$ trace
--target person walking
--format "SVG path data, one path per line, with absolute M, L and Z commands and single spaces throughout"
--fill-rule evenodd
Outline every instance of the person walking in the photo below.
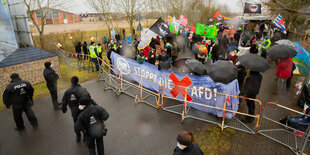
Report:
M 277 63 L 277 70 L 276 74 L 278 81 L 277 80 L 278 88 L 278 93 L 283 94 L 286 92 L 286 87 L 287 79 L 289 79 L 291 77 L 292 73 L 293 63 L 292 58 L 283 58 L 285 59 L 278 60 Z
M 106 121 L 109 117 L 109 115 L 107 111 L 103 108 L 97 105 L 93 105 L 91 104 L 89 99 L 84 97 L 79 100 L 81 109 L 84 111 L 80 113 L 74 127 L 76 132 L 80 132 L 84 130 L 86 131 L 87 139 L 87 145 L 89 150 L 89 154 L 92 155 L 96 155 L 95 147 L 96 148 L 97 146 L 97 149 L 98 155 L 103 155 L 104 153 L 104 145 L 103 136 L 105 136 L 107 132 L 107 129 L 105 128 L 104 121 Z
M 84 41 L 83 46 L 84 60 L 88 60 L 88 47 L 86 46 L 88 46 L 86 41 Z
M 90 56 L 95 65 L 96 69 L 96 71 L 99 71 L 99 66 L 98 57 L 97 50 L 95 46 L 95 43 L 93 42 L 91 42 L 91 45 L 89 47 Z
M 57 86 L 57 81 L 59 78 L 58 74 L 56 73 L 54 69 L 52 69 L 52 65 L 51 62 L 44 62 L 45 68 L 43 72 L 43 75 L 45 79 L 47 88 L 49 89 L 51 96 L 53 105 L 55 110 L 57 110 L 61 109 L 60 105 L 58 101 Z
M 262 57 L 266 58 L 267 54 L 267 50 L 271 45 L 271 39 L 270 41 L 269 36 L 268 38 L 266 35 L 265 40 L 261 46 L 262 53 L 261 54 Z
M 82 60 L 82 58 L 81 54 L 82 50 L 81 51 L 82 46 L 81 42 L 77 42 L 79 43 L 75 46 L 75 50 L 77 55 L 78 60 Z
M 13 115 L 16 125 L 16 130 L 24 130 L 25 128 L 23 120 L 22 114 L 24 111 L 26 115 L 33 128 L 37 128 L 38 125 L 36 116 L 35 115 L 31 108 L 33 104 L 33 96 L 34 90 L 30 83 L 27 81 L 21 80 L 18 74 L 17 73 L 13 73 L 10 77 L 11 78 L 11 82 L 6 88 L 3 94 L 3 102 L 8 110 L 12 105 Z
M 178 133 L 177 140 L 177 146 L 174 150 L 174 151 L 173 155 L 204 155 L 204 152 L 202 151 L 197 143 L 194 143 L 194 134 L 193 136 L 192 132 L 182 131 Z
M 92 100 L 90 95 L 88 91 L 79 84 L 78 85 L 79 80 L 77 76 L 73 76 L 71 79 L 71 82 L 72 86 L 65 91 L 62 101 L 62 109 L 63 113 L 66 113 L 68 104 L 69 106 L 73 120 L 74 124 L 77 120 L 77 118 L 81 111 L 79 108 L 79 100 L 83 97 L 88 97 L 91 102 L 91 104 L 95 105 L 96 103 Z M 76 141 L 79 142 L 80 142 L 81 138 L 81 134 L 82 133 L 78 132 L 76 134 Z M 86 140 L 84 135 L 84 139 L 82 140 Z
M 102 63 L 102 47 L 100 43 L 96 46 L 97 53 L 99 58 L 98 60 L 99 62 L 100 67 Z
M 263 78 L 261 74 L 259 72 L 251 71 L 250 70 L 250 74 L 247 78 L 244 85 L 243 90 L 243 94 L 248 98 L 255 99 L 259 92 L 261 86 L 262 78 Z M 255 104 L 253 100 L 247 100 L 248 112 L 250 115 L 254 115 L 255 108 Z M 247 116 L 246 117 L 246 118 L 242 120 L 243 122 L 248 123 L 252 123 L 254 119 L 253 117 Z

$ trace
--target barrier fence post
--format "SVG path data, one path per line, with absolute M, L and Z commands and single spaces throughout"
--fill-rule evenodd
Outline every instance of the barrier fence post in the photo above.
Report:
M 222 124 L 221 129 L 223 132 L 224 128 L 225 116 L 227 101 L 227 95 L 225 95 L 224 108 L 223 113 Z
M 159 87 L 158 96 L 157 104 L 156 108 L 159 110 L 160 103 L 161 97 L 161 85 L 159 83 Z
M 187 88 L 185 88 L 185 93 L 184 102 L 182 116 L 182 123 L 183 123 L 186 116 L 187 100 Z
M 137 103 L 139 101 L 138 97 L 140 89 L 142 82 L 142 77 L 141 75 L 140 80 L 137 92 L 135 99 L 135 103 Z
M 260 120 L 261 111 L 261 107 L 262 105 L 260 101 L 258 101 L 260 105 L 259 108 L 259 110 L 257 116 L 257 120 L 255 132 L 257 135 L 258 132 Z
M 302 147 L 301 153 L 304 153 L 304 151 L 308 142 L 308 140 L 310 136 L 310 125 L 309 125 L 305 133 L 306 135 L 303 146 Z

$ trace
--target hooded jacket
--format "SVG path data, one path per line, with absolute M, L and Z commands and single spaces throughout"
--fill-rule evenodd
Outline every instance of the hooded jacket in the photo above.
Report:
M 198 144 L 196 143 L 194 143 L 194 144 L 190 146 L 185 148 L 185 149 L 182 150 L 177 147 L 175 149 L 173 155 L 204 155 L 204 152 L 201 151 Z

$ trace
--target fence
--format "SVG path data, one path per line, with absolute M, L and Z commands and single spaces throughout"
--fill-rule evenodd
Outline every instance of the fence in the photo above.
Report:
M 307 147 L 309 152 L 309 142 L 310 130 L 310 126 L 308 126 L 307 130 L 304 132 L 296 129 L 286 124 L 283 124 L 278 121 L 280 120 L 275 120 L 274 116 L 271 115 L 276 112 L 279 113 L 283 114 L 283 118 L 287 116 L 295 116 L 296 114 L 303 115 L 310 117 L 310 116 L 292 109 L 272 102 L 269 102 L 265 104 L 264 114 L 262 117 L 262 122 L 263 124 L 258 133 L 279 143 L 289 148 L 294 152 L 297 154 L 302 154 L 306 151 L 306 147 Z M 275 109 L 270 109 L 271 106 L 275 107 L 273 108 Z
M 207 93 L 225 96 L 224 108 L 216 107 L 199 103 L 192 102 L 186 100 L 187 96 L 185 96 L 183 100 L 164 95 L 163 91 L 163 87 L 167 85 L 172 86 L 176 86 L 174 85 L 165 83 L 161 84 L 157 81 L 142 76 L 131 72 L 129 74 L 134 74 L 140 77 L 140 81 L 138 83 L 123 76 L 121 71 L 119 76 L 116 71 L 111 67 L 118 68 L 117 66 L 113 66 L 99 58 L 103 64 L 99 66 L 98 79 L 104 83 L 104 90 L 112 90 L 118 95 L 124 94 L 134 98 L 134 103 L 144 103 L 159 110 L 160 108 L 165 111 L 181 115 L 181 123 L 187 118 L 191 118 L 219 125 L 223 131 L 224 128 L 232 128 L 241 131 L 253 134 L 258 133 L 287 147 L 297 154 L 302 154 L 306 151 L 309 151 L 309 145 L 310 127 L 308 127 L 306 132 L 299 131 L 287 125 L 282 124 L 269 116 L 272 112 L 268 111 L 270 105 L 272 105 L 283 110 L 281 113 L 289 115 L 299 114 L 304 115 L 304 114 L 295 110 L 270 102 L 265 105 L 264 112 L 261 118 L 262 104 L 259 100 L 238 96 L 203 90 L 196 89 L 187 87 L 183 87 L 186 91 L 190 90 L 202 91 Z M 247 100 L 253 100 L 258 107 L 258 110 L 256 114 L 252 115 L 246 113 L 230 110 L 226 108 L 229 98 L 237 98 Z M 223 111 L 223 117 L 219 117 L 193 108 L 188 104 L 194 104 L 194 105 Z M 74 61 L 74 54 L 65 54 L 58 50 L 58 54 L 66 63 L 70 63 L 76 67 L 79 67 L 78 62 L 73 63 Z M 149 80 L 156 83 L 159 83 L 159 91 L 155 92 L 143 87 L 143 80 Z M 256 118 L 256 122 L 255 125 L 245 124 L 240 121 L 240 118 L 246 116 Z M 225 119 L 225 112 L 230 112 L 236 114 L 232 119 Z M 82 70 L 83 69 L 88 67 L 81 65 Z M 92 63 L 87 66 L 93 65 Z M 181 85 L 176 87 L 182 87 Z M 180 102 L 184 102 L 181 105 Z

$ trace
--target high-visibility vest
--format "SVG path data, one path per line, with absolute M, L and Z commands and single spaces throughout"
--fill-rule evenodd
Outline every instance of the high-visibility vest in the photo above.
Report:
M 262 47 L 262 49 L 266 50 L 270 47 L 271 43 L 270 39 L 266 39 L 268 40 L 265 40 L 261 47 Z
M 95 51 L 95 46 L 91 45 L 89 46 L 89 50 L 91 58 L 97 58 L 97 55 Z
M 99 55 L 102 51 L 102 47 L 97 45 L 96 48 L 97 48 L 97 52 Z
M 168 47 L 172 47 L 173 46 L 169 43 L 166 44 L 167 49 Z

